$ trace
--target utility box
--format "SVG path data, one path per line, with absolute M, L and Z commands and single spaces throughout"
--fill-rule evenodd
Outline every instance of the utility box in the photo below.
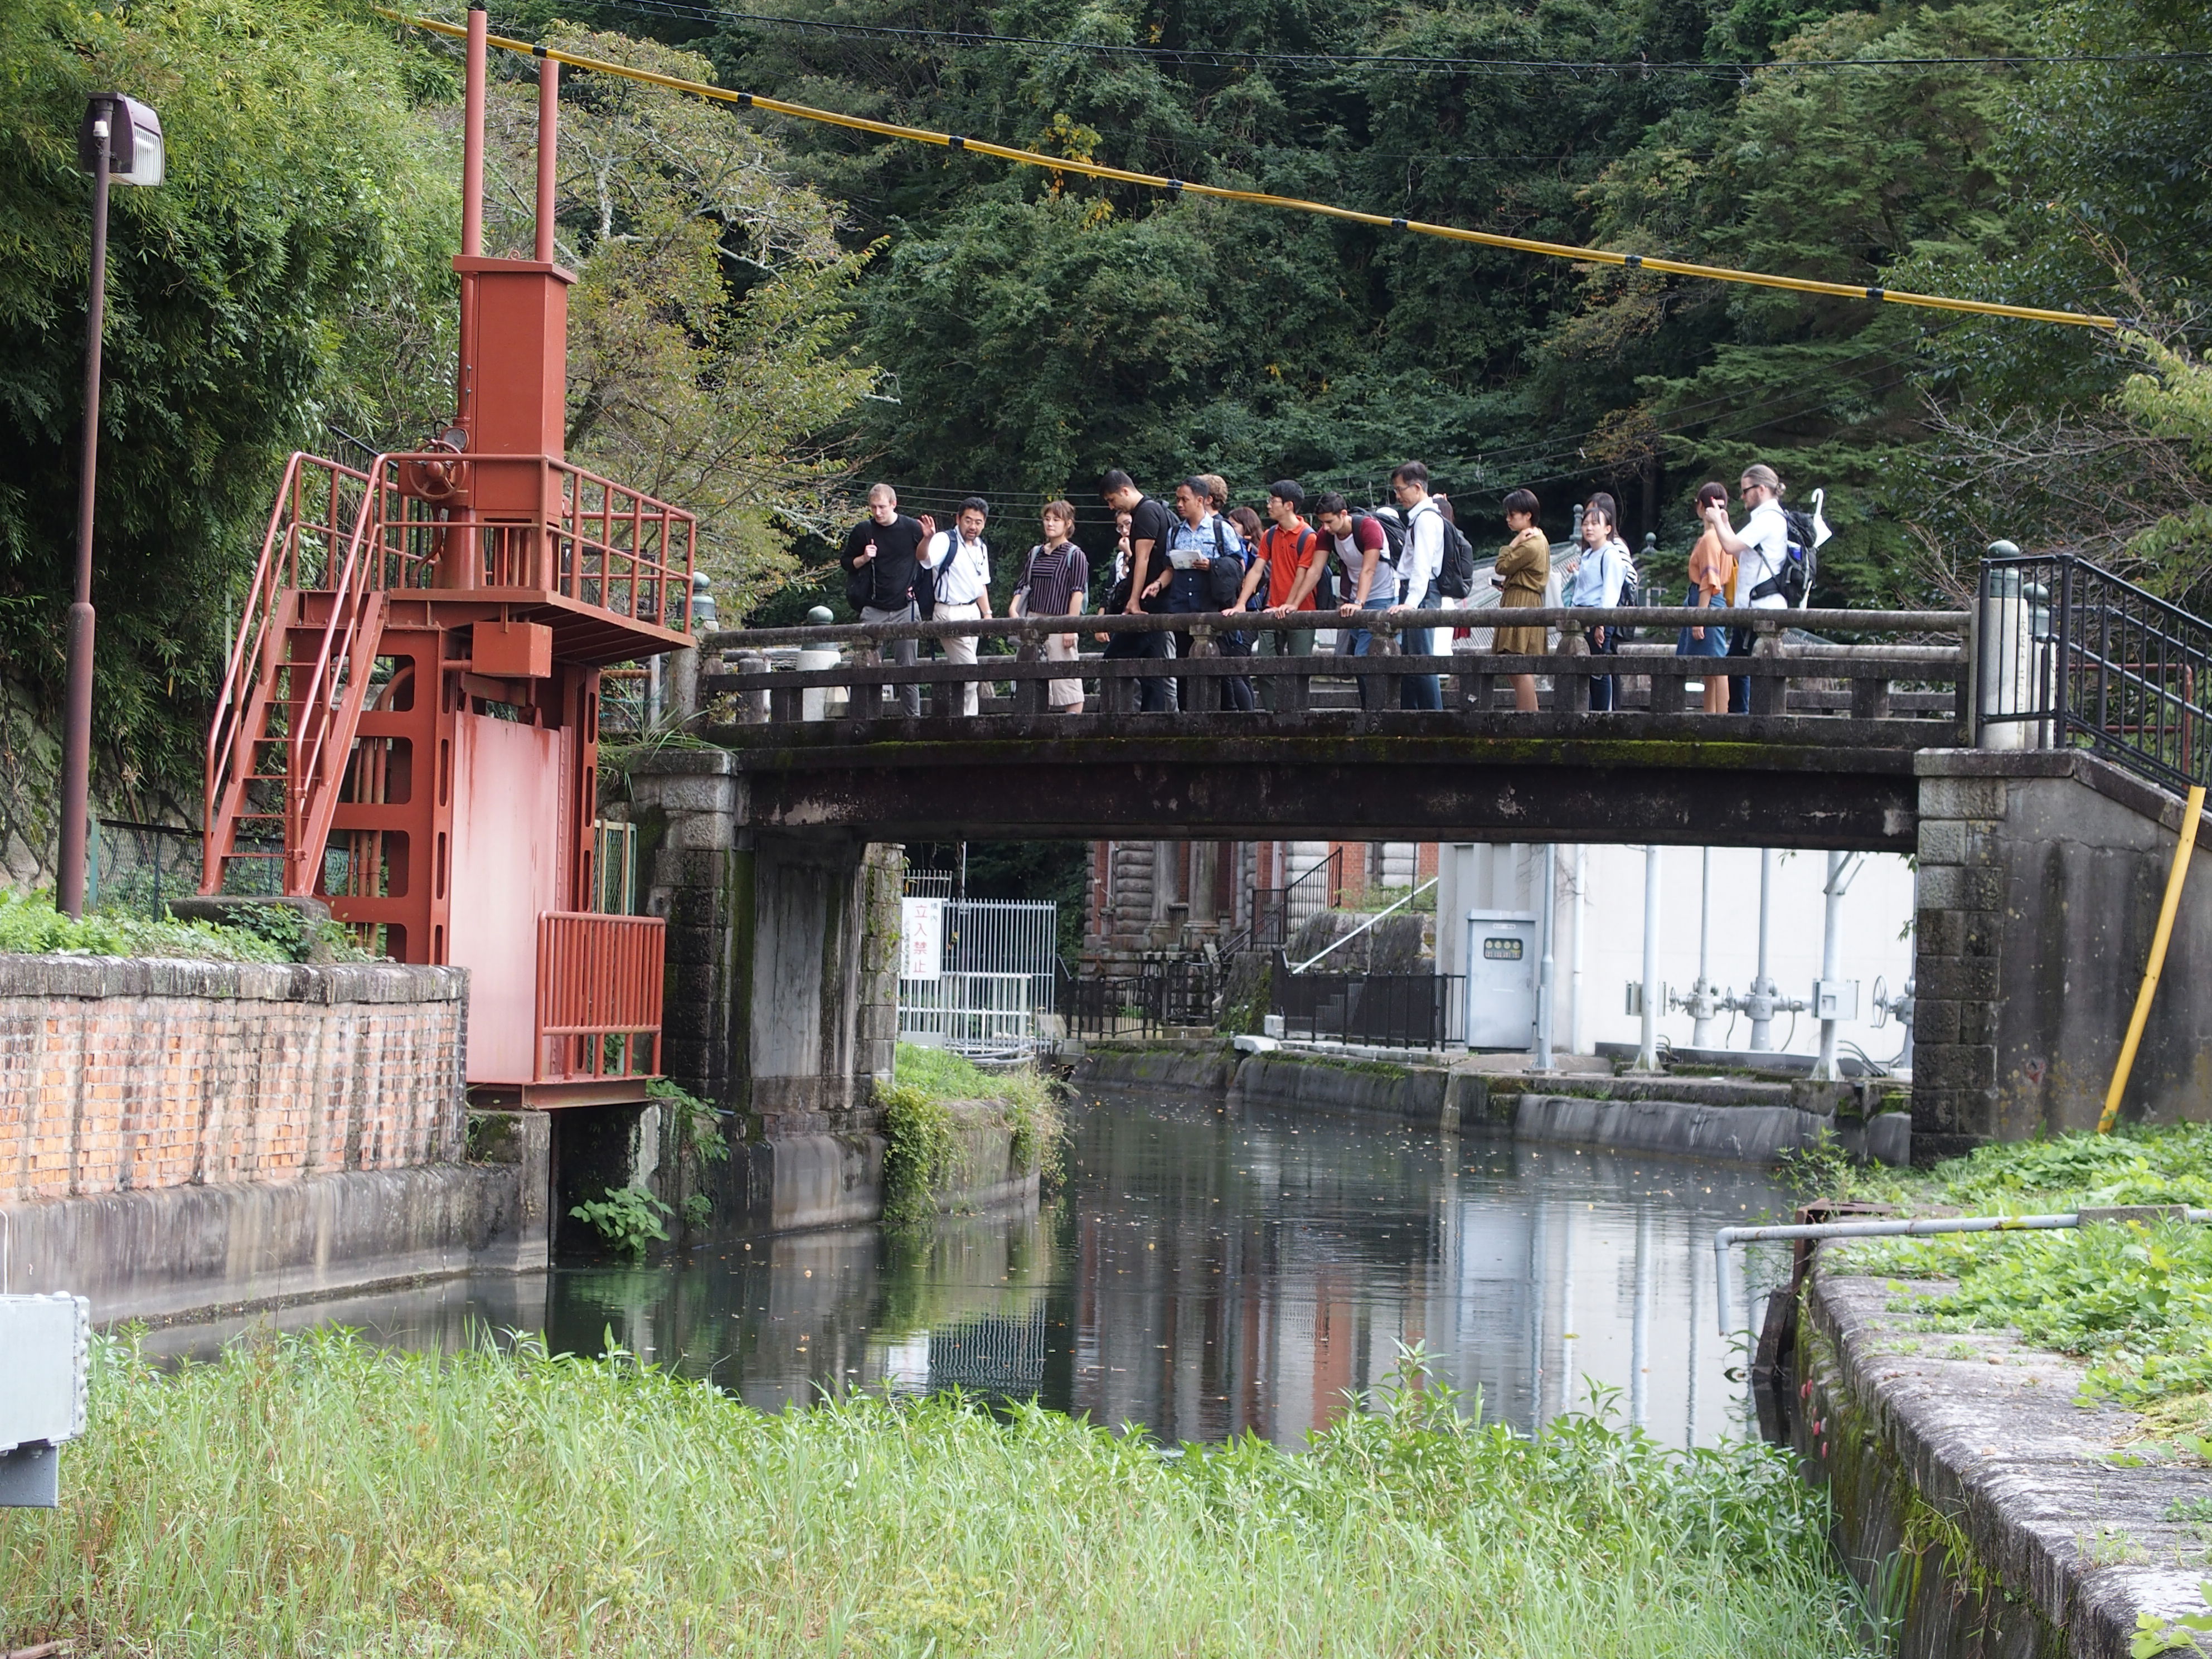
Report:
M 82 1434 L 86 1422 L 89 1335 L 89 1304 L 84 1297 L 64 1294 L 0 1296 L 0 1506 L 52 1508 L 58 1504 L 58 1447 Z
M 1816 1018 L 1821 1020 L 1855 1020 L 1858 1018 L 1859 983 L 1856 980 L 1819 980 L 1814 982 L 1812 1011 Z
M 471 666 L 476 673 L 493 678 L 535 680 L 550 679 L 553 672 L 553 632 L 549 625 L 526 622 L 486 622 L 475 624 L 471 648 Z
M 1469 1048 L 1523 1049 L 1534 1044 L 1537 1006 L 1537 974 L 1540 963 L 1537 916 L 1529 913 L 1471 911 L 1467 914 L 1466 1042 Z

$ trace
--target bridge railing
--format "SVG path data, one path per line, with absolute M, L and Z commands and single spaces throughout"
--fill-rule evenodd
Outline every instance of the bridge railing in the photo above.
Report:
M 1996 749 L 2085 746 L 2155 781 L 2182 788 L 2212 779 L 2212 625 L 2077 556 L 2054 555 L 1996 557 L 1983 562 L 1978 596 L 1978 746 Z
M 895 720 L 908 713 L 900 687 L 927 693 L 930 717 L 963 720 L 963 687 L 982 687 L 981 713 L 1044 715 L 1049 681 L 1083 681 L 1088 710 L 1118 717 L 1144 711 L 1146 682 L 1179 682 L 1183 714 L 1235 708 L 1246 685 L 1276 717 L 1313 712 L 1317 684 L 1375 712 L 1395 711 L 1404 677 L 1441 676 L 1444 708 L 1479 715 L 1511 710 L 1511 677 L 1530 673 L 1550 680 L 1544 702 L 1561 713 L 1583 708 L 1583 686 L 1592 677 L 1631 676 L 1632 694 L 1620 706 L 1660 715 L 1693 713 L 1692 684 L 1716 673 L 1747 681 L 1752 716 L 1832 716 L 1863 721 L 1942 720 L 1963 733 L 1972 718 L 1966 612 L 1546 607 L 1510 612 L 1514 625 L 1560 629 L 1559 648 L 1534 657 L 1449 649 L 1449 629 L 1462 623 L 1494 628 L 1504 613 L 1395 610 L 1344 618 L 1324 613 L 1217 613 L 912 622 L 718 632 L 704 640 L 701 695 L 732 696 L 738 724 Z M 1369 654 L 1248 655 L 1256 636 L 1322 628 L 1370 632 Z M 1749 629 L 1751 654 L 1719 659 L 1674 654 L 1674 630 L 1694 625 Z M 900 641 L 976 639 L 982 652 L 976 663 L 885 661 L 886 648 Z M 1097 655 L 1103 638 L 1164 633 L 1184 636 L 1188 655 Z M 1617 653 L 1589 651 L 1586 629 L 1660 630 L 1664 641 L 1626 643 Z M 1909 636 L 1897 642 L 1842 645 L 1808 636 L 1813 630 Z M 1073 661 L 1047 659 L 1047 639 L 1074 635 L 1084 653 Z M 1407 654 L 1403 635 L 1432 629 L 1428 653 Z

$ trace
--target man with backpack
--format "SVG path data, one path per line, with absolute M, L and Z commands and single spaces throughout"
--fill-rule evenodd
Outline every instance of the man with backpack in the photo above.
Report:
M 869 517 L 848 534 L 839 561 L 847 575 L 847 597 L 864 624 L 915 621 L 914 591 L 920 568 L 918 554 L 925 535 L 922 524 L 898 512 L 896 493 L 887 483 L 876 483 L 868 489 Z M 911 668 L 917 660 L 916 641 L 909 638 L 888 642 L 884 653 L 888 661 Z M 920 715 L 920 688 L 908 682 L 896 687 L 902 706 L 908 718 Z
M 1270 484 L 1267 513 L 1271 524 L 1262 535 L 1257 559 L 1254 560 L 1231 611 L 1241 611 L 1249 607 L 1263 580 L 1267 586 L 1263 609 L 1278 615 L 1316 611 L 1320 605 L 1328 569 L 1328 548 L 1320 534 L 1304 520 L 1304 489 L 1296 480 L 1284 479 Z M 1310 627 L 1283 632 L 1257 632 L 1255 655 L 1311 655 L 1315 631 Z
M 933 533 L 923 544 L 918 558 L 924 575 L 933 581 L 934 617 L 949 621 L 987 619 L 991 617 L 989 550 L 983 535 L 988 515 L 988 503 L 980 496 L 969 496 L 959 504 L 953 529 Z M 947 661 L 972 666 L 977 659 L 977 636 L 947 638 L 942 642 Z M 978 713 L 980 685 L 971 681 L 961 687 L 963 714 L 971 718 Z
M 1175 573 L 1170 586 L 1168 610 L 1175 615 L 1191 616 L 1212 614 L 1230 607 L 1245 580 L 1245 550 L 1241 537 L 1226 518 L 1214 512 L 1207 480 L 1195 476 L 1176 486 L 1175 509 L 1181 522 L 1170 536 L 1167 556 Z M 1231 708 L 1248 713 L 1256 708 L 1249 679 L 1240 676 L 1224 681 Z M 1182 681 L 1181 704 L 1185 710 L 1212 706 L 1205 681 L 1191 676 Z M 1177 656 L 1189 656 L 1193 636 L 1187 630 L 1173 635 Z
M 1397 605 L 1419 610 L 1440 610 L 1443 598 L 1438 584 L 1452 537 L 1459 535 L 1427 491 L 1429 475 L 1425 465 L 1418 460 L 1404 463 L 1392 473 L 1392 486 L 1406 520 L 1406 538 L 1397 568 Z M 1400 706 L 1410 709 L 1442 709 L 1439 678 L 1433 674 L 1407 675 L 1401 678 Z M 1429 656 L 1432 647 L 1432 629 L 1407 629 L 1401 636 L 1401 653 L 1413 656 Z
M 1403 527 L 1393 508 L 1375 514 L 1352 511 L 1340 492 L 1324 492 L 1316 503 L 1316 520 L 1331 545 L 1336 562 L 1333 571 L 1339 617 L 1349 621 L 1367 612 L 1390 608 L 1396 598 L 1395 563 L 1403 545 Z M 1343 655 L 1367 655 L 1372 639 L 1369 629 L 1360 626 L 1348 630 L 1338 648 Z M 1362 708 L 1379 708 L 1380 679 L 1364 675 L 1358 682 Z
M 1721 547 L 1738 561 L 1735 603 L 1738 607 L 1787 610 L 1791 603 L 1791 529 L 1782 504 L 1784 488 L 1775 470 L 1761 462 L 1744 468 L 1738 490 L 1750 514 L 1740 534 L 1732 527 L 1725 501 L 1709 504 L 1703 512 Z M 1729 655 L 1747 657 L 1753 653 L 1756 631 L 1749 628 L 1730 628 Z M 1749 676 L 1731 676 L 1730 713 L 1749 713 Z M 1803 559 L 1796 560 L 1796 590 L 1802 598 Z

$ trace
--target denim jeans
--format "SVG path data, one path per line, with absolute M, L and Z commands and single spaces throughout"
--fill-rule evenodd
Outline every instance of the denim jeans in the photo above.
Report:
M 1590 676 L 1588 679 L 1588 707 L 1594 711 L 1611 711 L 1615 707 L 1616 678 L 1608 674 Z M 1603 635 L 1602 644 L 1593 639 L 1589 647 L 1593 654 L 1618 654 L 1618 629 L 1607 628 L 1601 630 L 1592 629 L 1589 632 L 1594 635 L 1601 631 Z
M 1363 709 L 1374 709 L 1382 707 L 1382 681 L 1378 676 L 1361 676 L 1358 680 L 1359 700 Z M 1352 655 L 1364 656 L 1371 653 L 1373 636 L 1369 628 L 1358 627 L 1351 630 L 1346 649 Z M 1386 587 L 1382 593 L 1371 593 L 1364 609 L 1374 611 L 1387 611 L 1396 603 L 1392 591 Z

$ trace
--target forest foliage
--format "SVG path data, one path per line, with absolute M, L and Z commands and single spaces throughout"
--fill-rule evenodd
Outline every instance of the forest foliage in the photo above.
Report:
M 502 0 L 495 29 L 799 101 L 1180 177 L 1622 251 L 2124 315 L 2119 336 L 1600 268 L 1127 187 L 702 102 L 587 72 L 566 77 L 559 251 L 577 270 L 568 435 L 577 459 L 699 510 L 725 615 L 769 617 L 827 596 L 819 573 L 856 481 L 888 476 L 921 511 L 980 490 L 997 505 L 1001 547 L 1025 547 L 1036 504 L 1070 493 L 1099 552 L 1093 481 L 1109 465 L 1158 489 L 1201 465 L 1249 498 L 1285 474 L 1373 497 L 1396 460 L 1427 459 L 1480 534 L 1506 488 L 1534 486 L 1553 524 L 1592 488 L 1620 495 L 1628 529 L 1683 544 L 1694 486 L 1761 457 L 1828 501 L 1822 599 L 1869 604 L 1957 594 L 1987 540 L 2080 549 L 2201 605 L 2212 566 L 2212 428 L 2197 302 L 2212 246 L 2212 21 L 2189 1 L 1558 0 L 1318 9 L 1298 0 L 780 0 L 780 22 L 659 0 Z M 0 16 L 0 668 L 36 699 L 57 693 L 80 421 L 87 181 L 71 153 L 86 93 L 125 86 L 161 108 L 170 135 L 171 183 L 116 196 L 98 560 L 101 716 L 114 769 L 190 781 L 225 636 L 287 448 L 415 442 L 450 403 L 460 77 L 452 45 L 380 23 L 354 0 L 20 0 Z M 495 52 L 490 246 L 519 252 L 530 239 L 531 63 Z

